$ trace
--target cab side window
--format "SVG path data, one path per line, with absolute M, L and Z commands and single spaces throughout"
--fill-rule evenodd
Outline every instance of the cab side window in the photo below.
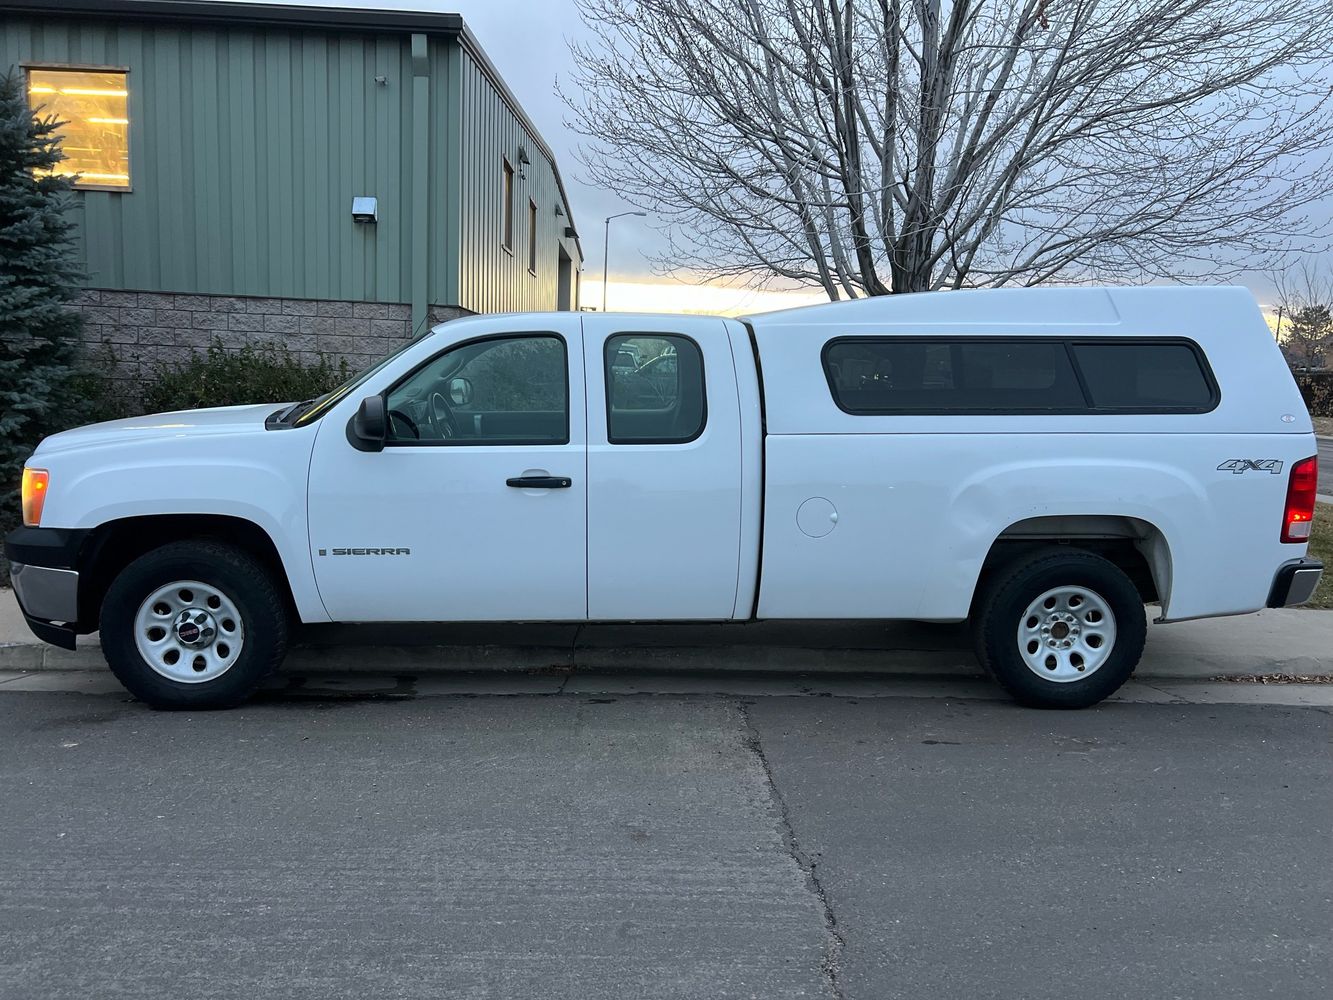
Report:
M 388 392 L 389 444 L 499 445 L 508 444 L 564 444 L 569 442 L 569 400 L 567 356 L 564 340 L 552 334 L 524 334 L 479 340 L 451 348 L 422 366 Z
M 606 389 L 608 441 L 613 444 L 671 444 L 691 442 L 702 433 L 706 420 L 706 399 L 702 356 L 698 345 L 688 337 L 664 334 L 619 334 L 607 339 L 604 350 Z

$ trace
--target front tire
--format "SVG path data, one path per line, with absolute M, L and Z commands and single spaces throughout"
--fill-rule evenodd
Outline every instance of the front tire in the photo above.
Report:
M 979 661 L 1014 698 L 1025 705 L 1046 708 L 1082 708 L 1096 704 L 1119 689 L 1130 677 L 1141 658 L 1146 638 L 1146 617 L 1141 596 L 1128 576 L 1109 560 L 1079 549 L 1046 548 L 1011 562 L 988 581 L 976 603 L 972 619 L 974 643 Z
M 233 707 L 247 699 L 280 664 L 286 652 L 289 622 L 284 600 L 268 569 L 245 551 L 224 543 L 200 540 L 171 543 L 135 559 L 114 579 L 102 603 L 100 628 L 103 651 L 111 671 L 133 695 L 156 709 L 212 709 Z

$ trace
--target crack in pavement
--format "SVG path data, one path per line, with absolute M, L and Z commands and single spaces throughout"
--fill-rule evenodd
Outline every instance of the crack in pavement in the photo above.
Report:
M 743 744 L 756 758 L 764 774 L 770 797 L 778 815 L 783 842 L 788 854 L 804 874 L 807 889 L 812 893 L 820 905 L 827 939 L 821 971 L 827 981 L 834 1000 L 846 1000 L 841 981 L 841 961 L 846 945 L 846 940 L 841 931 L 827 893 L 817 872 L 817 865 L 803 850 L 796 835 L 787 803 L 776 783 L 757 728 L 750 715 L 749 702 L 736 702 L 745 733 Z
M 553 694 L 558 695 L 563 695 L 570 682 L 577 670 L 577 651 L 579 638 L 584 628 L 584 624 L 579 622 L 571 639 L 568 668 L 559 687 Z

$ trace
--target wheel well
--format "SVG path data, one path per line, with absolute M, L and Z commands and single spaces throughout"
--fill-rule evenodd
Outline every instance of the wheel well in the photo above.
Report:
M 1022 520 L 1006 528 L 993 543 L 983 564 L 981 575 L 982 582 L 1015 559 L 1037 548 L 1055 546 L 1067 546 L 1095 553 L 1119 567 L 1136 586 L 1145 603 L 1160 602 L 1165 604 L 1170 592 L 1170 564 L 1169 549 L 1162 533 L 1151 523 L 1137 518 L 1109 515 L 1078 515 L 1074 516 L 1044 516 Z
M 270 571 L 291 612 L 295 607 L 286 573 L 275 544 L 265 530 L 253 522 L 241 518 L 222 515 L 151 515 L 113 520 L 97 527 L 84 544 L 80 558 L 79 615 L 80 631 L 96 630 L 102 601 L 111 582 L 134 559 L 165 544 L 193 539 L 211 539 L 237 546 L 256 558 Z

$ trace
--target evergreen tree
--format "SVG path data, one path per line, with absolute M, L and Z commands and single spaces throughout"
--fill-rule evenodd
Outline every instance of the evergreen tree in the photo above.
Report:
M 1333 335 L 1333 313 L 1329 305 L 1316 303 L 1301 306 L 1291 312 L 1289 323 L 1285 331 L 1284 341 L 1291 363 L 1305 367 L 1322 367 L 1325 360 L 1324 353 Z
M 70 306 L 80 274 L 75 254 L 73 224 L 66 215 L 71 181 L 48 173 L 63 157 L 55 117 L 38 117 L 28 108 L 22 77 L 12 72 L 0 81 L 0 529 L 6 530 L 19 520 L 18 489 L 23 463 L 44 435 L 72 424 L 81 405 L 77 392 L 80 316 Z M 0 577 L 8 574 L 0 559 Z

